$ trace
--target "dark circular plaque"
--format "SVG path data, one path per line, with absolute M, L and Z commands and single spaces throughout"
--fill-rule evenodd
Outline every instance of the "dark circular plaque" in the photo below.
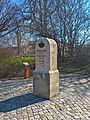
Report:
M 44 47 L 44 43 L 42 41 L 38 44 L 40 48 L 43 48 Z

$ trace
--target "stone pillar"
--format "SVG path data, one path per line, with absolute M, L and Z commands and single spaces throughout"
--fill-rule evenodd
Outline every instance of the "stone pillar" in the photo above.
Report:
M 39 40 L 38 41 L 37 39 L 35 47 L 36 59 L 36 68 L 33 74 L 33 91 L 35 95 L 46 98 L 47 99 L 51 99 L 53 97 L 58 95 L 59 91 L 59 73 L 57 69 L 57 45 L 55 41 L 51 39 L 45 38 Z

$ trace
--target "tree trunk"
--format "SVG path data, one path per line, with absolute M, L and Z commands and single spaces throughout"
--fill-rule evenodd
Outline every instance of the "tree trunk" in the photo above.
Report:
M 21 42 L 21 38 L 20 31 L 17 31 L 16 34 L 17 38 L 17 42 L 18 52 L 18 56 L 20 54 L 20 50 Z

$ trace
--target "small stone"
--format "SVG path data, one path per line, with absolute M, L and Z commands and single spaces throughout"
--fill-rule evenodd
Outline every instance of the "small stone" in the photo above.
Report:
M 72 82 L 75 84 L 79 84 L 79 82 L 77 81 Z
M 81 118 L 78 116 L 73 117 L 76 119 L 77 119 Z
M 60 99 L 61 102 L 65 102 L 64 99 Z
M 2 82 L 1 80 L 0 83 Z
M 13 118 L 12 120 L 17 120 L 17 118 Z
M 79 82 L 82 84 L 87 83 L 89 81 L 86 79 L 81 79 Z
M 87 79 L 90 81 L 90 78 Z

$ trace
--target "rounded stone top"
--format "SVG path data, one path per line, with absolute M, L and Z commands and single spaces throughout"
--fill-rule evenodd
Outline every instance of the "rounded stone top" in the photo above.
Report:
M 52 43 L 57 45 L 56 41 L 52 39 L 46 38 L 47 41 L 51 44 Z
M 45 44 L 49 46 L 50 48 L 51 44 L 55 44 L 53 45 L 57 46 L 57 44 L 55 40 L 47 38 L 41 38 L 43 39 L 39 39 L 36 41 L 37 45 L 36 43 L 37 48 L 43 49 L 42 48 L 46 47 Z

